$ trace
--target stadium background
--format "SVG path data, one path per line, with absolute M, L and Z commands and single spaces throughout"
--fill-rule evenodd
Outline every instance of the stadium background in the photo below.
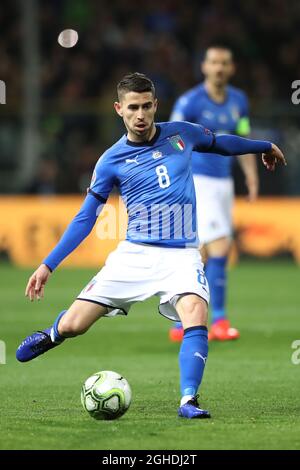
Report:
M 290 360 L 299 314 L 300 211 L 299 106 L 292 103 L 292 82 L 300 78 L 300 4 L 296 1 L 268 0 L 262 7 L 259 1 L 244 2 L 235 0 L 185 1 L 175 0 L 143 2 L 132 0 L 27 0 L 23 2 L 2 0 L 0 11 L 0 79 L 6 84 L 6 104 L 0 104 L 0 228 L 1 318 L 0 340 L 5 342 L 7 352 L 6 365 L 0 365 L 0 371 L 17 401 L 17 405 L 4 391 L 1 402 L 5 417 L 1 448 L 135 448 L 224 448 L 300 448 L 296 424 L 296 396 L 293 392 L 299 370 Z M 112 109 L 117 81 L 128 71 L 143 71 L 155 81 L 159 102 L 158 120 L 167 120 L 176 96 L 201 80 L 199 64 L 206 46 L 215 41 L 224 42 L 234 49 L 237 71 L 233 83 L 248 93 L 251 106 L 252 137 L 272 140 L 283 148 L 289 165 L 269 174 L 259 162 L 260 197 L 256 204 L 248 204 L 244 197 L 245 191 L 239 169 L 235 168 L 236 190 L 240 197 L 235 208 L 236 241 L 232 258 L 235 262 L 241 253 L 269 259 L 265 261 L 245 259 L 231 271 L 229 307 L 233 312 L 232 316 L 242 331 L 242 338 L 238 345 L 213 345 L 204 392 L 205 401 L 213 396 L 218 404 L 215 414 L 220 417 L 211 441 L 202 436 L 201 443 L 191 438 L 184 427 L 180 424 L 182 443 L 172 441 L 177 424 L 170 417 L 174 411 L 167 400 L 162 400 L 166 428 L 162 426 L 155 401 L 156 389 L 150 379 L 139 375 L 146 368 L 176 404 L 176 346 L 167 344 L 168 323 L 149 314 L 157 307 L 151 300 L 145 307 L 145 319 L 137 313 L 141 307 L 135 308 L 125 327 L 118 319 L 113 327 L 105 323 L 104 331 L 108 338 L 102 344 L 102 354 L 109 352 L 107 362 L 100 361 L 94 353 L 102 330 L 97 326 L 80 344 L 77 340 L 63 352 L 46 360 L 48 378 L 40 379 L 44 362 L 27 368 L 28 375 L 14 359 L 14 351 L 20 339 L 41 322 L 41 311 L 49 323 L 59 308 L 67 305 L 94 271 L 82 269 L 62 269 L 52 278 L 43 304 L 29 305 L 22 297 L 28 275 L 59 238 L 69 220 L 79 207 L 99 155 L 125 131 Z M 78 414 L 77 387 L 96 368 L 120 369 L 134 383 L 137 396 L 132 414 L 141 433 L 138 437 L 129 416 L 112 428 L 115 439 L 113 444 L 107 438 L 90 444 L 88 433 L 97 427 Z M 101 265 L 107 254 L 117 242 L 103 244 L 94 233 L 66 264 L 84 268 Z M 72 49 L 64 49 L 57 44 L 58 33 L 65 28 L 73 28 L 79 32 L 79 43 Z M 116 342 L 124 333 L 133 346 L 124 346 L 129 363 L 140 353 L 141 363 L 133 371 L 128 362 L 120 358 Z M 34 435 L 16 433 L 20 422 L 25 428 L 31 417 L 35 425 Z M 67 439 L 59 422 L 77 427 L 75 434 Z M 239 431 L 239 436 L 229 439 L 227 420 L 232 431 Z M 55 409 L 58 384 L 62 399 Z M 143 398 L 149 398 L 149 411 L 143 409 Z M 162 386 L 171 363 L 174 371 Z M 129 437 L 126 441 L 117 434 L 125 429 Z M 242 408 L 245 396 L 250 404 L 247 412 Z M 273 404 L 283 397 L 280 410 Z M 148 422 L 149 428 L 139 420 L 141 415 Z M 231 383 L 233 373 L 239 379 L 238 383 Z M 73 354 L 82 354 L 75 365 Z M 232 419 L 230 405 L 237 411 Z M 64 373 L 68 379 L 68 386 L 63 383 Z M 257 387 L 251 396 L 253 380 Z M 153 341 L 156 346 L 153 360 Z

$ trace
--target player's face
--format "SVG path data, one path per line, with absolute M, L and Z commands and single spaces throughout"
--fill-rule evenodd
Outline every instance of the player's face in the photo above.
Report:
M 219 86 L 226 85 L 232 76 L 234 72 L 234 66 L 231 52 L 229 50 L 223 49 L 212 48 L 207 51 L 205 59 L 202 65 L 202 71 L 206 79 L 214 85 Z
M 155 131 L 154 124 L 154 118 L 157 108 L 157 100 L 151 92 L 144 92 L 140 93 L 134 92 L 128 92 L 123 94 L 120 102 L 115 102 L 114 105 L 116 112 L 122 117 L 127 130 L 129 140 L 136 141 L 136 142 L 145 141 L 151 139 Z

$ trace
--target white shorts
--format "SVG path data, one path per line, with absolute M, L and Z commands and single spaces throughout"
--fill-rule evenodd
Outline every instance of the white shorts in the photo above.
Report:
M 169 248 L 132 243 L 127 241 L 121 241 L 116 249 L 108 257 L 104 266 L 100 271 L 79 294 L 78 299 L 97 303 L 110 307 L 107 317 L 119 314 L 127 315 L 132 304 L 139 301 L 143 301 L 154 295 L 160 298 L 159 312 L 166 317 L 177 322 L 179 318 L 175 306 L 179 296 L 189 293 L 197 294 L 208 303 L 209 299 L 209 288 L 203 270 L 203 266 L 199 252 L 196 248 Z
M 232 233 L 232 211 L 234 194 L 233 181 L 231 178 L 218 178 L 200 175 L 194 175 L 194 180 L 197 208 L 197 214 L 198 236 L 201 244 L 205 244 L 223 237 L 230 237 Z

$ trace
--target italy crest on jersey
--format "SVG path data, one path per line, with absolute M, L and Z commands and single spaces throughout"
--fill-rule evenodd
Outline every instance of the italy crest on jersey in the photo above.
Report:
M 185 144 L 183 140 L 180 136 L 181 135 L 176 135 L 171 137 L 170 136 L 169 140 L 171 144 L 175 150 L 183 151 L 185 147 Z

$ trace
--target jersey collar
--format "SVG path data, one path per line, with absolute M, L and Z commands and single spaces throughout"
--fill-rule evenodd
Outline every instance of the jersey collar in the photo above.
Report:
M 225 89 L 226 91 L 225 99 L 221 102 L 218 102 L 214 100 L 213 99 L 209 94 L 204 82 L 203 83 L 203 89 L 206 96 L 208 100 L 212 103 L 217 106 L 223 106 L 228 102 L 229 98 L 229 92 L 228 87 L 227 85 Z
M 133 142 L 127 139 L 126 142 L 126 144 L 134 147 L 149 147 L 155 144 L 159 137 L 161 132 L 161 128 L 159 125 L 155 125 L 156 129 L 156 131 L 153 137 L 149 141 L 139 142 Z

